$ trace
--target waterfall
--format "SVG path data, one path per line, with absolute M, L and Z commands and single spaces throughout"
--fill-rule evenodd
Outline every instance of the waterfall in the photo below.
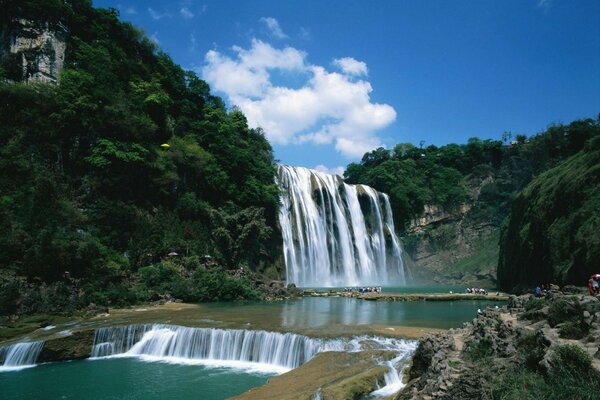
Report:
M 267 372 L 284 373 L 303 364 L 320 352 L 332 351 L 393 350 L 405 355 L 414 350 L 414 342 L 405 340 L 374 337 L 357 337 L 350 339 L 318 339 L 292 333 L 208 328 L 194 328 L 171 325 L 154 324 L 100 328 L 96 330 L 91 354 L 91 358 L 112 357 L 137 357 L 147 360 L 191 364 L 200 364 L 218 366 L 239 367 Z
M 303 287 L 324 287 L 402 285 L 406 280 L 400 243 L 395 233 L 392 214 L 388 196 L 365 185 L 351 185 L 344 183 L 340 177 L 304 168 L 279 165 L 277 179 L 282 193 L 279 220 L 282 231 L 287 282 Z
M 402 381 L 403 377 L 403 369 L 406 367 L 408 359 L 416 349 L 416 343 L 411 351 L 399 353 L 396 357 L 391 360 L 383 362 L 382 364 L 388 367 L 388 372 L 385 373 L 384 377 L 385 385 L 377 390 L 373 391 L 370 395 L 380 397 L 388 397 L 400 391 L 405 386 Z
M 241 363 L 268 366 L 276 372 L 290 370 L 306 362 L 325 346 L 320 340 L 291 333 L 280 333 L 263 331 L 229 330 L 206 328 L 193 328 L 169 325 L 149 324 L 102 328 L 96 331 L 91 356 L 96 357 L 117 356 L 128 357 L 138 357 L 150 359 L 186 363 L 197 362 L 203 364 L 234 365 Z
M 0 371 L 7 371 L 18 370 L 34 366 L 38 356 L 42 349 L 44 342 L 42 341 L 36 341 L 32 342 L 23 342 L 4 347 L 0 347 Z

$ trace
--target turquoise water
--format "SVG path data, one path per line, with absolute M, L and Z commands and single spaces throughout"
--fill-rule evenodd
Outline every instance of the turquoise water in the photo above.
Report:
M 135 359 L 107 359 L 101 360 L 45 364 L 15 372 L 0 373 L 0 400 L 76 399 L 101 400 L 137 399 L 144 400 L 174 399 L 181 400 L 191 399 L 208 400 L 223 399 L 243 393 L 251 388 L 263 385 L 272 375 L 249 373 L 232 369 L 209 368 L 195 365 L 177 365 L 158 362 L 146 362 Z
M 231 368 L 227 369 L 197 365 L 183 365 L 144 361 L 139 359 L 121 358 L 48 364 L 15 372 L 0 372 L 0 400 L 25 399 L 200 399 L 210 400 L 223 399 L 243 393 L 251 388 L 263 385 L 272 375 Z M 412 302 L 368 301 L 351 298 L 326 298 L 308 297 L 300 300 L 277 302 L 204 304 L 198 308 L 169 312 L 167 317 L 160 315 L 147 315 L 147 322 L 168 322 L 191 326 L 209 325 L 213 327 L 259 329 L 303 333 L 315 336 L 348 336 L 365 334 L 364 326 L 404 326 L 442 328 L 458 327 L 474 318 L 479 308 L 502 306 L 502 302 L 468 300 L 458 301 L 416 301 Z
M 367 301 L 353 298 L 337 297 L 307 297 L 303 299 L 269 303 L 256 303 L 240 304 L 235 306 L 225 303 L 207 304 L 202 316 L 213 320 L 231 322 L 235 321 L 239 325 L 246 325 L 250 328 L 282 329 L 288 331 L 301 332 L 315 328 L 319 328 L 326 331 L 328 327 L 343 325 L 389 325 L 447 329 L 460 326 L 475 317 L 479 308 L 502 306 L 505 302 L 472 300 L 448 301 Z

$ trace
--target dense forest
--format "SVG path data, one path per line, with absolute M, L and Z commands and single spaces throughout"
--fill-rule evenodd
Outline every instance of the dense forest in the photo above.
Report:
M 0 313 L 62 311 L 90 305 L 117 305 L 158 299 L 170 295 L 190 302 L 256 297 L 255 287 L 245 277 L 249 268 L 263 272 L 279 263 L 280 241 L 275 230 L 279 191 L 274 183 L 275 166 L 271 147 L 260 129 L 249 129 L 244 115 L 237 109 L 228 110 L 221 99 L 211 95 L 208 85 L 193 73 L 179 67 L 138 29 L 128 23 L 120 22 L 116 10 L 93 8 L 90 0 L 2 1 L 2 28 L 9 31 L 16 18 L 22 17 L 43 25 L 68 27 L 66 61 L 58 85 L 14 82 L 19 79 L 15 60 L 4 60 L 0 91 L 0 228 L 4 233 L 0 237 Z

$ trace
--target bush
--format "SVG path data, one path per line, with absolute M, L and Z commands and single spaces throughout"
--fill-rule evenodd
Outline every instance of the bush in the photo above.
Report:
M 491 340 L 483 338 L 479 340 L 472 340 L 468 342 L 465 350 L 467 358 L 473 361 L 477 361 L 486 358 L 491 357 L 494 353 Z
M 548 322 L 552 328 L 559 324 L 575 317 L 582 317 L 583 313 L 582 312 L 581 307 L 578 301 L 570 302 L 565 299 L 560 299 L 554 300 L 551 304 L 548 311 Z
M 578 374 L 589 375 L 592 370 L 592 359 L 582 348 L 576 345 L 561 345 L 554 348 L 555 355 L 553 359 L 563 371 L 572 372 Z
M 534 334 L 527 334 L 519 341 L 518 345 L 520 353 L 524 355 L 524 362 L 525 366 L 532 370 L 536 370 L 539 362 L 543 359 L 546 350 L 544 344 L 539 341 L 538 337 Z

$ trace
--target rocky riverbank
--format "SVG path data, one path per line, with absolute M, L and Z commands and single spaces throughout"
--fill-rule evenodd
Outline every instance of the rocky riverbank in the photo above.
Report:
M 510 297 L 507 307 L 500 309 L 486 309 L 471 322 L 461 328 L 423 337 L 414 355 L 407 386 L 396 398 L 400 400 L 411 399 L 478 399 L 513 398 L 517 399 L 562 398 L 596 399 L 600 397 L 600 299 L 585 295 L 566 295 L 561 292 L 554 292 L 545 298 L 536 298 L 531 295 Z

